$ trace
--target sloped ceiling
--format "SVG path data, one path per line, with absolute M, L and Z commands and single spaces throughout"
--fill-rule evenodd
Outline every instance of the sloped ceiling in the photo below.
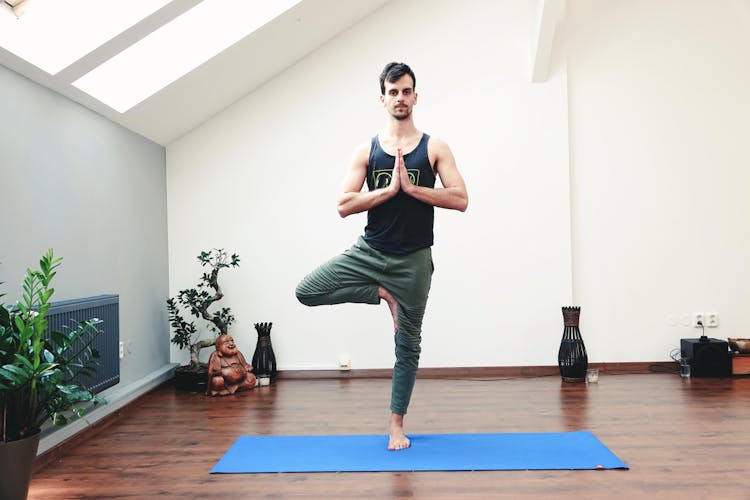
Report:
M 0 48 L 0 64 L 93 110 L 119 124 L 161 145 L 166 145 L 202 123 L 284 70 L 323 44 L 384 5 L 390 0 L 304 0 L 269 23 L 123 114 L 116 112 L 70 84 L 77 79 L 144 36 L 197 4 L 201 0 L 174 0 L 166 6 L 57 74 L 52 76 L 5 50 Z

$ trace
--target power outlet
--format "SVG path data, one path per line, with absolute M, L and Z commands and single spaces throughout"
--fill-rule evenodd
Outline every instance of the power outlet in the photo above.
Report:
M 125 343 L 124 341 L 120 341 L 119 344 L 119 358 L 122 359 L 125 357 Z
M 351 361 L 349 358 L 345 357 L 340 357 L 338 362 L 339 370 L 342 371 L 347 371 L 351 370 Z
M 704 327 L 706 326 L 706 322 L 704 313 L 700 312 L 694 312 L 692 315 L 692 323 L 693 327 L 698 328 Z
M 705 326 L 711 328 L 715 328 L 719 326 L 719 320 L 718 313 L 714 312 L 710 312 L 705 314 Z

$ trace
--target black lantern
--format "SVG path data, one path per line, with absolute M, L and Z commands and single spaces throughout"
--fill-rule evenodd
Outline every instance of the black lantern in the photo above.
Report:
M 580 333 L 579 327 L 580 307 L 563 307 L 562 311 L 564 322 L 564 331 L 558 355 L 558 363 L 562 379 L 566 382 L 584 382 L 587 370 L 588 362 L 586 349 Z

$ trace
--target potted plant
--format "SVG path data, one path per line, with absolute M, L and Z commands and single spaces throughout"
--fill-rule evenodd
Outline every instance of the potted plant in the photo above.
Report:
M 57 425 L 65 425 L 71 415 L 83 416 L 89 403 L 99 403 L 105 401 L 74 382 L 78 374 L 92 374 L 99 354 L 92 346 L 93 339 L 102 332 L 95 327 L 101 320 L 93 319 L 82 322 L 64 332 L 47 332 L 48 324 L 46 316 L 51 304 L 50 300 L 54 292 L 51 282 L 62 259 L 55 258 L 51 249 L 41 258 L 38 270 L 27 269 L 23 283 L 21 298 L 16 305 L 10 307 L 0 303 L 0 437 L 0 499 L 26 498 L 33 460 L 36 456 L 42 424 L 50 420 Z
M 167 300 L 169 320 L 174 332 L 171 342 L 181 349 L 188 348 L 190 353 L 190 364 L 179 366 L 175 371 L 175 384 L 176 388 L 205 393 L 207 380 L 207 365 L 199 360 L 201 349 L 214 346 L 217 336 L 228 333 L 228 328 L 235 320 L 230 308 L 226 307 L 210 312 L 209 308 L 224 297 L 218 282 L 218 276 L 221 269 L 239 266 L 239 257 L 236 253 L 230 256 L 222 249 L 213 249 L 207 252 L 203 250 L 197 258 L 203 267 L 208 267 L 209 271 L 203 273 L 196 287 L 180 290 L 176 296 Z M 199 318 L 208 322 L 207 326 L 212 333 L 210 337 L 204 338 L 193 320 L 188 323 L 183 316 L 184 308 L 195 318 Z

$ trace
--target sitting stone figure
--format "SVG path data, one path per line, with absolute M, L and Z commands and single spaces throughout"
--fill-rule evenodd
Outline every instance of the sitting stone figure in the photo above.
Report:
M 229 335 L 224 334 L 219 336 L 215 341 L 216 349 L 211 355 L 208 364 L 208 380 L 206 394 L 211 396 L 232 394 L 243 388 L 250 389 L 256 387 L 256 378 L 252 371 L 253 367 L 247 363 L 242 353 L 238 350 L 233 338 Z

